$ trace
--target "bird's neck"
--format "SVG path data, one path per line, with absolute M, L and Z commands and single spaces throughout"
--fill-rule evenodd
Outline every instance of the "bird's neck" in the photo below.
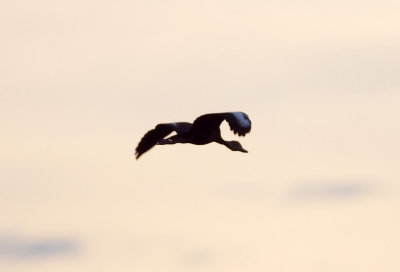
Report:
M 220 138 L 217 142 L 223 145 L 224 145 L 230 149 L 234 151 L 234 149 L 233 149 L 231 141 L 227 141 L 221 138 L 221 140 Z

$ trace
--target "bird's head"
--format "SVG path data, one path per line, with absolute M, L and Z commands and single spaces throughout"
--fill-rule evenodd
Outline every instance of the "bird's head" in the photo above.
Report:
M 248 151 L 244 149 L 240 143 L 241 142 L 235 141 L 227 141 L 226 144 L 227 147 L 233 151 L 238 151 L 246 153 L 248 153 Z

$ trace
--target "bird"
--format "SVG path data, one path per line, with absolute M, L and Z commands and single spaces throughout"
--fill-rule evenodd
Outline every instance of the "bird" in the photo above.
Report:
M 223 145 L 233 151 L 238 151 L 248 153 L 238 141 L 226 141 L 221 137 L 220 124 L 226 120 L 234 134 L 238 134 L 240 136 L 244 136 L 251 131 L 251 122 L 247 114 L 243 112 L 224 112 L 222 113 L 211 113 L 202 115 L 196 118 L 193 123 L 183 122 L 178 122 L 157 124 L 155 128 L 149 131 L 143 136 L 135 150 L 136 159 L 138 159 L 146 152 L 156 145 L 167 145 L 181 143 L 189 143 L 197 145 L 203 145 L 215 142 Z M 172 132 L 177 133 L 166 139 L 166 137 Z

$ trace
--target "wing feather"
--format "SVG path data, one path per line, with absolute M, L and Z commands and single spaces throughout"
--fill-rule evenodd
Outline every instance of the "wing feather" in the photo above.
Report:
M 180 122 L 179 123 L 175 123 L 159 124 L 153 129 L 149 131 L 144 135 L 136 148 L 135 154 L 137 159 L 144 153 L 151 149 L 155 145 L 162 139 L 174 131 L 180 133 L 186 132 L 190 129 L 191 125 L 190 123 Z
M 251 122 L 247 114 L 242 112 L 227 112 L 223 113 L 216 113 L 206 114 L 199 117 L 195 119 L 193 123 L 193 127 L 192 129 L 193 133 L 199 132 L 206 130 L 215 129 L 219 127 L 221 123 L 225 120 L 227 121 L 232 131 L 240 136 L 243 136 L 248 133 L 251 129 Z
M 251 122 L 247 114 L 242 112 L 232 112 L 228 113 L 225 113 L 225 120 L 228 122 L 231 129 L 236 135 L 236 132 L 239 136 L 243 136 L 249 132 L 250 132 L 251 128 Z

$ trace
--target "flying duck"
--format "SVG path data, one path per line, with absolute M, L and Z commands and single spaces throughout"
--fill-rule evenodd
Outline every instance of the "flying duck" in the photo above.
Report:
M 203 145 L 215 142 L 224 145 L 232 150 L 247 153 L 248 151 L 244 149 L 238 141 L 225 141 L 221 136 L 220 125 L 224 120 L 228 122 L 231 130 L 236 134 L 243 136 L 251 131 L 251 122 L 247 114 L 243 112 L 227 112 L 225 113 L 213 113 L 203 115 L 195 119 L 193 123 L 181 122 L 158 124 L 155 128 L 147 132 L 143 137 L 136 148 L 136 159 L 156 145 L 161 145 L 181 143 L 189 143 L 197 145 Z M 173 132 L 177 133 L 169 138 L 164 138 Z

